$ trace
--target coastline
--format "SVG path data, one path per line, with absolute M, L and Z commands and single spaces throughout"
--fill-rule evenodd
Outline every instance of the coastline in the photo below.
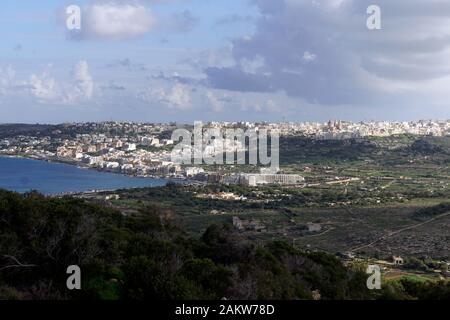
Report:
M 147 175 L 130 174 L 118 171 L 103 169 L 89 166 L 89 165 L 77 161 L 55 157 L 40 157 L 36 155 L 17 154 L 13 154 L 3 153 L 0 152 L 0 157 L 14 158 L 19 159 L 24 159 L 40 161 L 51 163 L 64 164 L 77 167 L 77 168 L 90 170 L 105 173 L 115 174 L 129 177 L 140 178 L 164 179 L 168 180 L 185 181 L 189 181 L 185 177 L 181 176 Z
M 5 175 L 0 175 L 1 189 L 14 192 L 23 193 L 29 192 L 35 190 L 44 195 L 50 197 L 78 196 L 117 192 L 119 190 L 128 190 L 146 188 L 162 187 L 171 182 L 181 184 L 185 183 L 184 180 L 171 178 L 160 178 L 133 176 L 97 170 L 86 170 L 77 174 L 76 170 L 85 169 L 78 166 L 72 165 L 63 161 L 51 161 L 48 159 L 41 159 L 34 157 L 20 155 L 0 154 L 0 160 L 8 161 L 9 158 L 12 162 L 5 162 L 3 169 Z M 51 178 L 56 177 L 56 184 L 28 184 L 32 179 L 36 179 L 34 172 L 22 171 L 28 164 L 19 164 L 16 168 L 15 160 L 23 160 L 22 163 L 29 161 L 39 163 L 38 168 L 46 164 L 58 165 L 58 164 L 66 168 L 56 169 L 54 177 L 52 174 L 53 170 L 48 171 L 44 176 L 39 176 L 38 181 L 48 181 L 46 177 Z M 63 181 L 68 178 L 76 182 L 67 184 Z M 20 172 L 18 181 L 10 178 L 16 176 Z M 92 183 L 86 182 L 90 179 L 97 182 Z M 62 171 L 65 172 L 62 176 L 57 173 Z M 76 183 L 80 177 L 81 184 Z M 68 176 L 64 177 L 67 172 L 71 172 Z M 31 169 L 36 165 L 31 164 Z M 24 182 L 26 187 L 21 186 Z M 122 180 L 125 178 L 130 180 Z

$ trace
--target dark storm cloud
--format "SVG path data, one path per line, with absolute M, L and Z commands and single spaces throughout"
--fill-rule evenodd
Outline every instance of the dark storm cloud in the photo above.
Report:
M 302 98 L 310 102 L 329 104 L 356 103 L 384 92 L 394 90 L 399 83 L 404 82 L 413 83 L 420 87 L 421 82 L 450 76 L 450 64 L 448 58 L 450 43 L 450 2 L 442 0 L 375 0 L 252 0 L 260 9 L 261 15 L 256 24 L 256 32 L 248 38 L 234 40 L 232 52 L 236 65 L 232 67 L 220 68 L 208 68 L 204 71 L 208 77 L 209 84 L 215 88 L 239 91 L 266 92 L 283 91 L 292 96 Z M 366 26 L 367 6 L 377 3 L 382 9 L 382 30 L 369 31 Z M 253 72 L 246 72 L 244 61 L 251 61 L 259 57 L 265 64 Z

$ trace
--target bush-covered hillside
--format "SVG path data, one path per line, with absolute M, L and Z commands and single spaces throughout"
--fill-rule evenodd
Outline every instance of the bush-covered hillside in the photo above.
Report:
M 262 247 L 245 241 L 228 225 L 213 225 L 198 239 L 188 238 L 186 234 L 177 227 L 171 212 L 166 209 L 151 207 L 131 216 L 125 216 L 115 210 L 77 199 L 69 198 L 60 199 L 48 198 L 36 193 L 22 195 L 0 190 L 0 299 L 119 299 L 132 300 L 155 299 L 219 299 L 225 297 L 229 299 L 310 299 L 319 295 L 323 299 L 406 298 L 415 297 L 418 291 L 424 297 L 449 297 L 449 287 L 440 286 L 438 291 L 434 287 L 405 283 L 389 287 L 375 295 L 366 288 L 366 275 L 361 271 L 346 269 L 336 257 L 323 253 L 298 251 L 286 243 L 274 242 Z M 80 266 L 82 271 L 82 290 L 70 291 L 66 289 L 66 267 L 74 264 Z

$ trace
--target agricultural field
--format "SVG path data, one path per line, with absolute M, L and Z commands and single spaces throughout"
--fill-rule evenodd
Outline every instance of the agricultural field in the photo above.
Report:
M 385 138 L 370 138 L 358 140 L 330 141 L 309 140 L 297 137 L 283 138 L 281 142 L 281 168 L 283 172 L 302 174 L 306 179 L 304 185 L 292 187 L 275 185 L 250 188 L 236 185 L 189 185 L 183 186 L 172 184 L 161 188 L 126 190 L 116 192 L 120 199 L 110 201 L 110 205 L 118 208 L 126 214 L 135 214 L 146 208 L 154 206 L 165 209 L 189 233 L 195 236 L 203 233 L 211 224 L 224 223 L 234 224 L 245 237 L 260 242 L 283 239 L 301 249 L 320 250 L 332 253 L 352 253 L 362 257 L 386 259 L 393 255 L 401 255 L 407 257 L 427 257 L 448 260 L 450 255 L 450 158 L 450 137 L 431 137 L 396 136 Z M 241 200 L 227 200 L 219 198 L 221 193 L 231 193 Z M 209 166 L 208 170 L 221 170 Z M 96 198 L 101 200 L 104 195 L 100 194 Z

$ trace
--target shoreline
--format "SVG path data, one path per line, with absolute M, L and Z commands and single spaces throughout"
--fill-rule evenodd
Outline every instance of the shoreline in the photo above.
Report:
M 19 159 L 33 160 L 51 163 L 62 164 L 74 166 L 80 169 L 85 169 L 105 173 L 115 174 L 135 178 L 144 178 L 161 179 L 172 180 L 189 181 L 185 177 L 179 176 L 166 176 L 148 175 L 128 174 L 123 172 L 103 169 L 92 167 L 84 163 L 68 159 L 56 158 L 58 157 L 50 158 L 45 158 L 34 155 L 27 155 L 17 154 L 13 155 L 13 154 L 0 153 L 0 157 L 12 158 Z
M 80 167 L 77 162 L 71 161 L 66 161 L 59 159 L 59 162 L 55 159 L 43 158 L 35 156 L 16 154 L 16 155 L 0 153 L 0 158 L 18 159 L 45 162 L 51 164 L 59 164 L 77 168 L 80 169 L 86 169 L 90 171 L 94 171 L 99 173 L 131 178 L 155 180 L 155 182 L 158 180 L 165 182 L 164 186 L 171 182 L 183 185 L 184 184 L 189 184 L 189 180 L 184 178 L 172 177 L 143 176 L 124 174 L 124 173 L 101 170 L 84 165 Z M 162 187 L 159 185 L 152 185 L 146 187 L 142 186 L 132 187 L 105 188 L 91 189 L 83 191 L 74 191 L 47 193 L 37 190 L 40 193 L 48 197 L 81 196 L 115 192 L 119 190 L 129 190 L 145 188 L 153 188 Z M 6 188 L 0 188 L 9 191 L 23 193 L 32 191 L 33 189 L 25 191 L 16 191 Z

